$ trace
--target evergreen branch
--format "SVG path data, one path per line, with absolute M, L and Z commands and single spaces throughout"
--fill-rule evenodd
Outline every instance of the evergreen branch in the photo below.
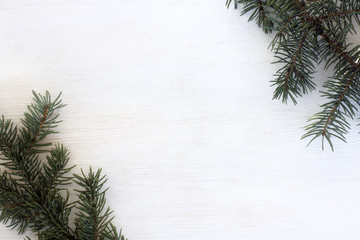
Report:
M 325 135 L 329 126 L 330 121 L 334 118 L 334 114 L 335 110 L 339 107 L 340 104 L 343 100 L 345 96 L 345 95 L 349 90 L 350 86 L 352 83 L 355 77 L 356 73 L 354 73 L 352 77 L 350 79 L 346 85 L 344 90 L 342 92 L 338 99 L 336 101 L 331 110 L 329 115 L 326 120 L 326 122 L 321 133 L 322 136 L 326 136 Z
M 47 164 L 43 164 L 44 174 L 44 186 L 46 186 L 46 192 L 53 190 L 57 191 L 62 189 L 56 188 L 59 186 L 63 186 L 71 184 L 72 177 L 65 176 L 76 166 L 72 166 L 67 168 L 66 167 L 69 161 L 69 153 L 66 147 L 58 144 L 51 150 L 50 155 L 46 156 Z
M 312 80 L 312 75 L 315 71 L 315 63 L 318 64 L 325 60 L 325 70 L 333 65 L 334 75 L 324 85 L 326 92 L 322 92 L 322 96 L 330 100 L 321 106 L 324 109 L 309 120 L 310 124 L 305 127 L 306 133 L 303 137 L 312 137 L 311 142 L 318 137 L 322 137 L 322 144 L 326 140 L 332 148 L 331 137 L 333 136 L 345 141 L 345 135 L 350 127 L 348 120 L 353 119 L 357 112 L 357 108 L 360 102 L 360 63 L 360 45 L 350 49 L 351 44 L 346 43 L 348 33 L 355 33 L 354 21 L 360 25 L 360 2 L 353 0 L 349 1 L 341 0 L 303 0 L 266 0 L 259 3 L 271 10 L 271 18 L 275 25 L 273 29 L 278 32 L 269 46 L 275 52 L 276 62 L 283 65 L 277 72 L 272 85 L 276 85 L 273 96 L 276 100 L 280 98 L 286 103 L 289 96 L 296 104 L 295 98 L 316 88 Z M 244 10 L 259 12 L 260 6 L 256 0 L 258 7 L 254 5 L 255 1 L 238 1 L 244 4 Z M 249 19 L 258 21 L 258 15 Z M 266 27 L 259 25 L 265 31 Z
M 312 63 L 302 57 L 309 55 L 309 51 L 304 49 L 304 45 L 309 35 L 312 31 L 312 29 L 307 29 L 302 35 L 300 40 L 295 39 L 295 42 L 291 45 L 294 47 L 294 51 L 289 49 L 288 45 L 280 45 L 276 52 L 277 55 L 282 55 L 279 57 L 277 56 L 280 60 L 274 63 L 285 63 L 285 66 L 279 70 L 277 74 L 278 78 L 275 80 L 273 85 L 278 85 L 274 92 L 274 99 L 282 98 L 282 102 L 287 102 L 288 97 L 290 97 L 295 105 L 296 101 L 295 97 L 299 96 L 303 93 L 306 93 L 315 89 L 315 85 L 311 80 L 311 75 L 314 71 L 314 67 Z M 306 73 L 300 72 L 298 69 L 298 67 L 306 71 Z M 286 60 L 291 57 L 290 61 Z
M 52 143 L 39 144 L 39 141 L 44 140 L 47 135 L 56 131 L 51 130 L 56 127 L 59 121 L 56 121 L 58 115 L 53 116 L 54 111 L 64 106 L 61 102 L 60 97 L 61 93 L 53 102 L 48 91 L 45 96 L 40 95 L 33 91 L 33 94 L 35 103 L 28 106 L 29 113 L 25 113 L 25 118 L 21 120 L 24 126 L 24 127 L 20 129 L 20 135 L 17 135 L 16 127 L 14 127 L 10 121 L 5 121 L 3 116 L 0 126 L 3 141 L 7 139 L 8 141 L 2 144 L 7 148 L 1 147 L 4 162 L 0 163 L 2 165 L 11 170 L 12 175 L 20 178 L 25 185 L 31 187 L 31 192 L 39 192 L 42 187 L 36 183 L 39 178 L 43 178 L 43 174 L 41 168 L 41 164 L 37 154 L 43 151 L 38 149 L 34 149 L 34 147 L 39 147 L 50 146 Z M 12 146 L 16 144 L 15 148 Z
M 295 55 L 291 60 L 291 62 L 286 71 L 287 71 L 287 73 L 284 80 L 285 84 L 284 85 L 284 92 L 285 94 L 288 90 L 288 86 L 290 73 L 292 69 L 293 69 L 302 49 L 305 41 L 307 37 L 310 32 L 311 31 L 307 31 L 303 36 L 300 42 L 298 49 L 295 54 Z M 283 101 L 286 101 L 286 98 L 284 93 L 283 96 Z
M 88 176 L 87 174 L 86 176 L 82 170 L 82 175 L 74 175 L 77 180 L 74 181 L 83 189 L 81 190 L 76 190 L 79 194 L 78 196 L 81 201 L 78 208 L 81 211 L 77 213 L 77 217 L 75 220 L 77 226 L 76 231 L 84 237 L 78 239 L 89 239 L 100 240 L 99 236 L 103 235 L 107 233 L 109 229 L 109 225 L 112 219 L 111 215 L 112 211 L 108 208 L 104 211 L 105 204 L 106 202 L 105 197 L 105 193 L 108 189 L 102 190 L 102 188 L 106 181 L 105 176 L 101 176 L 101 168 L 95 174 L 90 167 Z
M 343 141 L 346 142 L 344 134 L 348 133 L 350 126 L 345 117 L 354 118 L 356 108 L 351 102 L 348 98 L 350 94 L 351 87 L 354 83 L 355 79 L 359 77 L 357 72 L 353 72 L 346 84 L 341 84 L 345 82 L 341 79 L 335 79 L 334 78 L 335 82 L 329 81 L 325 86 L 328 88 L 337 88 L 333 90 L 339 94 L 330 94 L 323 92 L 328 98 L 332 99 L 329 103 L 323 104 L 321 107 L 325 109 L 314 116 L 308 121 L 312 123 L 305 127 L 305 130 L 308 132 L 301 138 L 314 137 L 310 140 L 309 144 L 318 137 L 322 137 L 322 147 L 324 150 L 324 139 L 326 139 L 330 146 L 333 151 L 334 149 L 333 145 L 331 141 L 331 137 L 334 136 Z
M 47 136 L 52 133 L 57 133 L 53 130 L 60 121 L 57 121 L 58 115 L 53 116 L 54 111 L 64 106 L 61 102 L 60 98 L 61 92 L 56 99 L 52 101 L 50 94 L 47 90 L 45 96 L 40 95 L 33 91 L 33 94 L 35 103 L 28 106 L 29 113 L 24 114 L 25 118 L 21 120 L 24 127 L 20 130 L 21 134 L 19 139 L 23 145 L 22 148 L 23 151 L 27 151 L 31 149 L 36 152 L 43 152 L 39 149 L 33 149 L 39 147 L 43 147 L 50 146 L 51 143 L 40 144 L 41 141 Z
M 67 189 L 65 196 L 62 192 L 66 186 L 74 182 L 73 177 L 69 175 L 74 166 L 68 167 L 69 155 L 67 148 L 60 144 L 56 144 L 50 151 L 41 149 L 42 147 L 52 145 L 44 140 L 46 136 L 53 132 L 59 121 L 55 120 L 59 117 L 53 112 L 63 106 L 58 96 L 53 102 L 48 91 L 44 97 L 33 92 L 35 103 L 28 107 L 30 113 L 25 113 L 25 117 L 22 121 L 23 126 L 18 132 L 16 126 L 9 120 L 5 120 L 4 115 L 0 120 L 0 147 L 1 165 L 6 169 L 0 176 L 0 221 L 22 234 L 27 229 L 32 230 L 40 240 L 78 240 L 82 239 L 115 240 L 124 240 L 122 233 L 117 231 L 113 223 L 110 208 L 105 209 L 106 200 L 105 195 L 106 190 L 101 190 L 106 181 L 100 170 L 95 174 L 90 167 L 90 173 L 81 177 L 77 175 L 77 183 L 84 189 L 79 191 L 79 200 L 75 202 L 69 202 L 70 193 Z M 70 214 L 73 209 L 77 209 L 75 223 L 76 229 L 72 228 L 69 219 Z M 46 156 L 46 162 L 42 162 L 39 154 L 45 151 L 50 153 Z

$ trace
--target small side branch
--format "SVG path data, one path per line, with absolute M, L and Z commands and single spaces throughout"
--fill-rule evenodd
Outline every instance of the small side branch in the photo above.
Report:
M 346 93 L 350 90 L 350 87 L 354 80 L 357 73 L 356 71 L 355 71 L 349 80 L 341 94 L 337 100 L 334 104 L 333 107 L 330 112 L 323 129 L 321 133 L 322 136 L 325 136 L 326 132 L 328 128 L 329 124 L 334 117 L 334 114 L 336 110 L 339 106 L 341 102 L 342 102 L 344 98 Z
M 286 92 L 288 88 L 288 83 L 291 71 L 295 66 L 295 64 L 300 54 L 307 37 L 309 35 L 310 31 L 309 29 L 302 37 L 301 42 L 300 40 L 299 46 L 287 69 L 287 73 L 284 79 L 285 84 L 284 85 L 284 92 Z

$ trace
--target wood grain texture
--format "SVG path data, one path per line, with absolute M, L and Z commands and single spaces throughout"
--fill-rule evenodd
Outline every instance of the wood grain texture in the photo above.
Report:
M 68 106 L 61 110 L 62 123 L 59 134 L 53 137 L 54 142 L 61 141 L 70 148 L 72 163 L 77 165 L 76 172 L 91 165 L 95 168 L 102 167 L 109 178 L 108 202 L 116 212 L 116 221 L 130 240 L 301 240 L 305 239 L 354 240 L 360 237 L 360 156 L 358 128 L 348 135 L 349 144 L 335 142 L 336 152 L 322 151 L 318 142 L 306 148 L 306 142 L 299 140 L 307 119 L 318 110 L 322 100 L 316 92 L 299 100 L 298 106 L 285 105 L 271 100 L 273 91 L 269 82 L 277 68 L 269 63 L 275 59 L 267 48 L 273 36 L 263 34 L 254 23 L 250 23 L 236 11 L 225 9 L 225 0 L 137 0 L 56 0 L 52 1 L 34 0 L 1 0 L 0 6 L 0 112 L 18 122 L 31 98 L 31 89 L 42 93 L 48 88 L 54 95 L 63 90 L 63 100 Z M 0 238 L 10 240 L 24 238 L 1 225 Z M 326 73 L 321 72 L 316 76 L 320 84 L 324 81 Z

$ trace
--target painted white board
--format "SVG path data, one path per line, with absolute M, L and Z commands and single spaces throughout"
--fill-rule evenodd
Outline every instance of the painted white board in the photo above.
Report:
M 300 141 L 306 121 L 319 107 L 323 100 L 315 93 L 305 96 L 296 107 L 271 100 L 273 89 L 269 86 L 277 67 L 269 63 L 274 60 L 273 55 L 267 48 L 273 36 L 266 35 L 237 11 L 225 8 L 225 0 L 155 0 L 151 1 L 115 0 L 1 0 L 0 5 L 0 112 L 17 122 L 30 102 L 32 89 L 42 93 L 47 89 L 54 95 L 63 90 L 63 100 L 68 106 L 60 111 L 63 122 L 57 135 L 53 137 L 54 142 L 62 141 L 71 151 L 71 163 L 77 165 L 76 172 L 81 168 L 102 168 L 109 178 L 108 202 L 116 214 L 116 222 L 130 240 L 301 240 L 305 239 L 352 240 L 360 237 L 360 172 L 359 127 L 348 135 L 348 144 L 335 141 L 336 152 L 322 151 L 319 142 L 306 148 L 307 141 Z M 14 232 L 0 225 L 0 238 L 8 240 L 23 239 Z M 316 76 L 320 83 L 325 80 L 326 73 L 321 72 Z

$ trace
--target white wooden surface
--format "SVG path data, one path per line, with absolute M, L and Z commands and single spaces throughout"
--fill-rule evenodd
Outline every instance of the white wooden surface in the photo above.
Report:
M 316 92 L 301 99 L 296 107 L 271 100 L 273 91 L 269 83 L 277 67 L 269 63 L 275 59 L 267 48 L 272 36 L 263 34 L 254 23 L 247 23 L 247 18 L 239 16 L 239 11 L 227 10 L 224 5 L 225 0 L 46 0 L 1 0 L 0 7 L 0 112 L 17 121 L 31 101 L 31 89 L 42 92 L 48 89 L 54 94 L 63 91 L 63 101 L 69 105 L 61 111 L 61 133 L 53 137 L 54 141 L 61 141 L 71 149 L 72 164 L 77 164 L 76 172 L 91 165 L 95 168 L 102 167 L 109 178 L 108 202 L 115 211 L 117 224 L 130 240 L 301 240 L 305 239 L 350 240 L 360 239 L 360 157 L 358 127 L 348 136 L 348 144 L 335 142 L 336 152 L 322 151 L 318 142 L 306 148 L 306 141 L 300 141 L 307 118 L 318 110 L 322 100 Z M 24 238 L 1 225 L 0 238 L 10 240 Z M 317 78 L 320 83 L 324 81 L 326 73 L 319 72 Z

